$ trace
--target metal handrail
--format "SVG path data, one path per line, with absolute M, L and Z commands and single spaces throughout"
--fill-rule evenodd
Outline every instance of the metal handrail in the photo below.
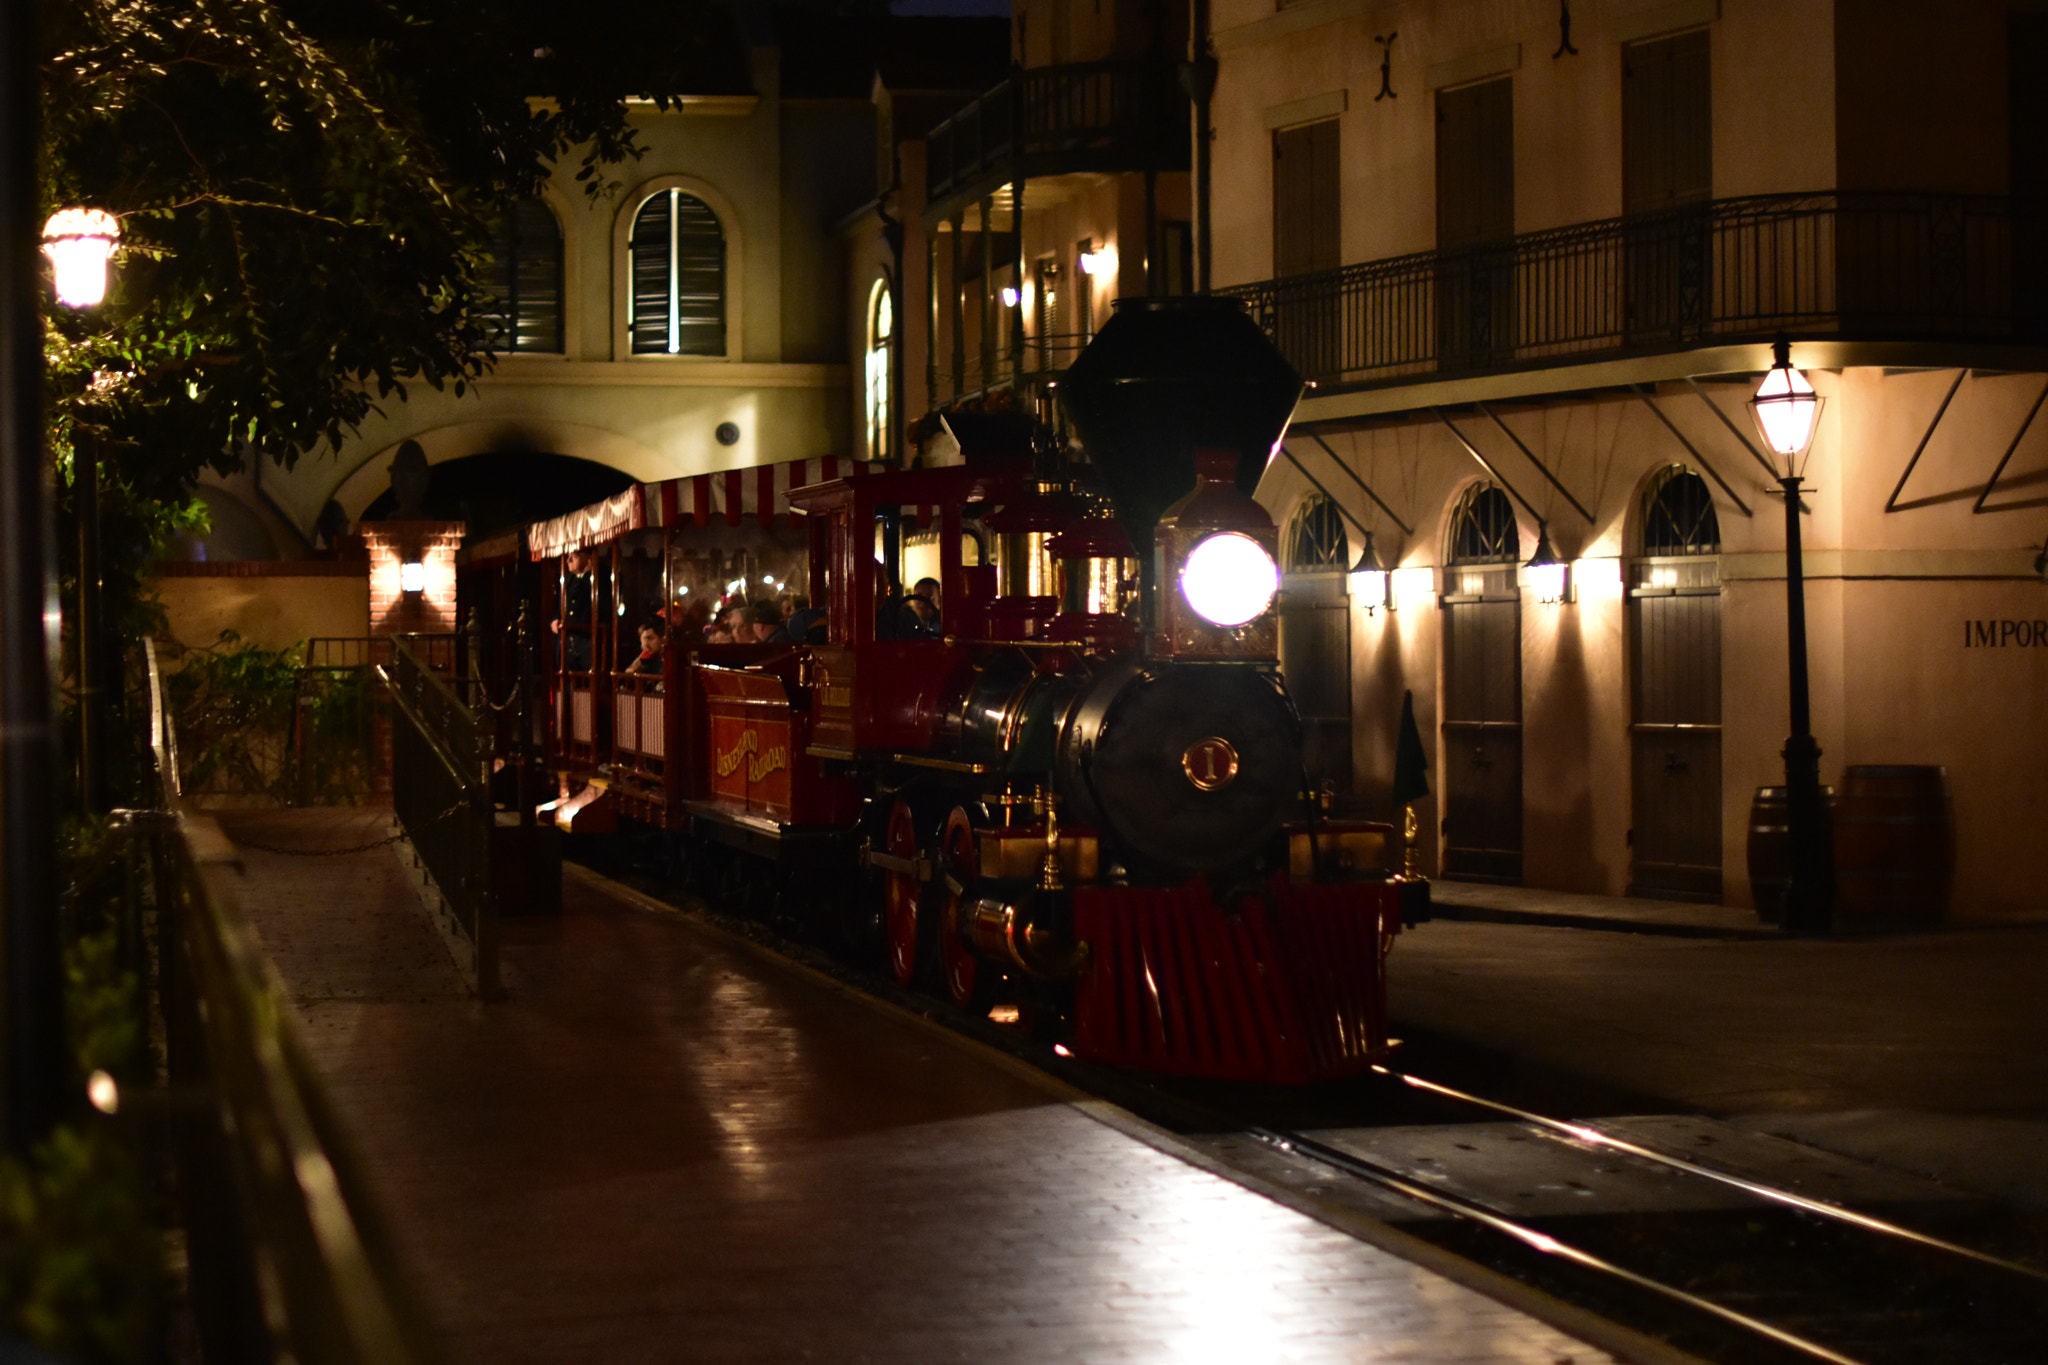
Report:
M 161 990 L 171 1082 L 178 1092 L 207 1100 L 187 1108 L 176 1132 L 193 1274 L 193 1308 L 207 1359 L 253 1358 L 256 1353 L 320 1365 L 426 1365 L 444 1357 L 366 1194 L 366 1187 L 299 1032 L 288 991 L 250 933 L 237 899 L 239 857 L 215 821 L 186 804 L 180 789 L 174 735 L 153 642 L 144 640 L 151 709 L 150 738 L 162 818 L 137 824 L 150 846 L 159 909 Z
M 392 731 L 393 809 L 472 952 L 473 960 L 462 964 L 480 996 L 495 997 L 499 989 L 497 912 L 491 878 L 491 845 L 496 819 L 490 788 L 493 749 L 491 731 L 439 673 L 410 648 L 407 637 L 393 637 L 389 664 L 379 667 L 398 717 Z
M 1733 198 L 1578 224 L 1455 249 L 1423 252 L 1217 290 L 1242 301 L 1303 375 L 1325 383 L 1359 384 L 1668 350 L 1713 341 L 1770 337 L 1784 331 L 1858 338 L 1936 337 L 2002 342 L 2020 339 L 2024 326 L 2018 259 L 2025 234 L 2014 201 L 1980 196 L 1830 191 Z

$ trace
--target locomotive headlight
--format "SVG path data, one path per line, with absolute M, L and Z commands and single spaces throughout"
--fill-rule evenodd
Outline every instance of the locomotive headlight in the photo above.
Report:
M 1245 624 L 1267 611 L 1278 588 L 1278 571 L 1273 557 L 1254 538 L 1235 532 L 1221 532 L 1202 539 L 1187 555 L 1180 573 L 1181 589 L 1190 606 L 1205 619 L 1217 626 L 1233 627 Z

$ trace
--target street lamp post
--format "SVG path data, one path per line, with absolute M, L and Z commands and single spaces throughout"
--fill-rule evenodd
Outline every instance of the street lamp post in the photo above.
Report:
M 1765 442 L 1784 464 L 1779 480 L 1785 502 L 1790 712 L 1790 734 L 1783 750 L 1787 799 L 1790 873 L 1782 921 L 1785 930 L 1796 932 L 1824 931 L 1831 926 L 1835 896 L 1833 859 L 1822 800 L 1819 773 L 1820 750 L 1811 727 L 1804 592 L 1800 491 L 1805 464 L 1822 402 L 1804 375 L 1789 363 L 1789 342 L 1781 337 L 1774 345 L 1774 365 L 1762 382 L 1749 406 Z
M 88 813 L 108 808 L 105 742 L 105 665 L 102 632 L 97 443 L 89 431 L 74 429 L 74 481 L 78 527 L 76 631 L 79 696 L 79 769 L 81 804 Z M 108 261 L 119 238 L 118 220 L 102 210 L 74 208 L 58 211 L 44 226 L 41 245 L 52 263 L 58 301 L 76 310 L 96 306 L 105 298 Z

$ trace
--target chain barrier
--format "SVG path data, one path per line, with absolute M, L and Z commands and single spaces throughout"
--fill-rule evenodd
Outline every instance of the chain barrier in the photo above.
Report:
M 231 840 L 237 847 L 286 856 L 324 857 L 366 852 L 400 842 L 407 837 L 406 831 L 395 819 L 393 832 L 369 842 L 344 847 L 314 849 L 281 847 L 238 836 Z M 425 824 L 434 824 L 465 812 L 470 807 L 466 801 L 458 802 L 427 818 Z

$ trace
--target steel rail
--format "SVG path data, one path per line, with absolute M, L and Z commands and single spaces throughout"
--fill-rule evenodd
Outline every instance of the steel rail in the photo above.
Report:
M 1392 1169 L 1300 1134 L 1253 1126 L 1248 1134 L 1281 1150 L 1297 1153 L 1327 1166 L 1480 1225 L 1538 1251 L 1611 1278 L 1830 1365 L 1867 1365 L 1864 1361 L 1840 1353 L 1827 1346 L 1627 1268 L 1504 1216 L 1476 1201 L 1424 1185 Z
M 1588 1125 L 1560 1120 L 1465 1092 L 1377 1064 L 1372 1070 L 1420 1090 L 1507 1115 L 1541 1129 L 1546 1135 L 1566 1137 L 1641 1158 L 1793 1208 L 1873 1232 L 1897 1238 L 2046 1284 L 2048 1274 L 1890 1221 L 1707 1166 L 1608 1133 Z
M 1959 368 L 1952 383 L 1937 409 L 1886 503 L 1884 510 L 1887 514 L 1900 510 L 1898 500 L 1936 430 L 1939 426 L 1968 372 L 1967 368 Z

